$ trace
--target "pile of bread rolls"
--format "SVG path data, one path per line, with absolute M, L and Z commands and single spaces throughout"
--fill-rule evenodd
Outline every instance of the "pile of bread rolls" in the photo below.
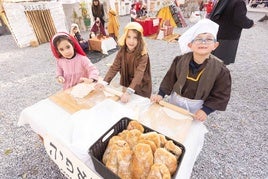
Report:
M 181 148 L 175 145 L 172 140 L 167 140 L 164 135 L 153 132 L 144 133 L 144 129 L 142 125 L 137 121 L 133 120 L 128 124 L 127 129 L 123 131 L 117 135 L 112 137 L 109 141 L 108 145 L 104 153 L 103 158 L 103 162 L 106 166 L 108 168 L 116 174 L 123 179 L 169 179 L 175 172 L 177 168 L 178 159 L 182 152 Z

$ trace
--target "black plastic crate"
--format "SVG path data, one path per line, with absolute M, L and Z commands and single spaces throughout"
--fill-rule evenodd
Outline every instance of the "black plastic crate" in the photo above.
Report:
M 126 118 L 123 118 L 119 121 L 113 126 L 101 137 L 89 148 L 89 154 L 92 158 L 93 163 L 96 171 L 105 179 L 120 179 L 120 177 L 114 173 L 109 169 L 102 163 L 102 158 L 110 139 L 114 136 L 118 134 L 127 128 L 128 124 L 132 121 L 131 119 L 124 117 Z M 182 152 L 178 160 L 178 165 L 175 175 L 174 173 L 175 176 L 177 172 L 182 161 L 183 157 L 185 153 L 185 147 L 180 143 L 166 136 L 166 140 L 171 140 L 175 143 L 174 144 L 181 148 Z M 143 125 L 144 129 L 144 133 L 151 132 L 156 132 L 160 134 L 162 134 L 154 130 Z

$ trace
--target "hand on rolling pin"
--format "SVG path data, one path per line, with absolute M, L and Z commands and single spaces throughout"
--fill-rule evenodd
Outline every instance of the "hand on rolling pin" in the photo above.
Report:
M 160 101 L 164 98 L 162 96 L 158 95 L 151 95 L 150 100 L 153 102 L 159 103 L 159 101 Z
M 99 91 L 103 91 L 104 89 L 104 85 L 100 83 L 98 83 L 94 86 L 95 90 Z
M 131 96 L 128 92 L 124 92 L 120 98 L 120 100 L 122 103 L 126 103 L 129 102 Z
M 207 119 L 207 115 L 204 111 L 200 109 L 201 110 L 198 110 L 195 114 L 194 119 L 202 122 L 206 120 Z
M 64 77 L 63 76 L 59 76 L 58 75 L 57 80 L 59 83 L 64 83 L 65 81 Z

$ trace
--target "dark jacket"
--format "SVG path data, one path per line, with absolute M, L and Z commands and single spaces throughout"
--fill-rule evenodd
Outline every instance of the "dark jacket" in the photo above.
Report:
M 247 12 L 246 4 L 245 4 L 244 0 L 219 0 L 218 4 L 215 7 L 212 12 L 210 16 L 210 19 L 218 24 L 219 24 L 219 29 L 217 37 L 217 39 L 232 40 L 236 40 L 240 38 L 242 29 L 245 28 L 247 29 L 252 27 L 254 24 L 253 20 L 250 19 L 246 16 Z

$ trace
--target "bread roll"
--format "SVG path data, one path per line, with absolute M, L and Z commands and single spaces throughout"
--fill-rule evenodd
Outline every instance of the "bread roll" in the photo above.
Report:
M 177 168 L 177 158 L 172 154 L 164 148 L 159 148 L 155 151 L 154 156 L 154 163 L 157 164 L 165 164 L 169 170 L 169 171 L 172 176 L 174 172 L 175 172 Z
M 131 150 L 127 149 L 126 150 L 120 151 L 117 152 L 118 168 L 117 172 L 118 176 L 122 179 L 131 179 L 132 175 L 131 176 L 131 171 L 130 167 L 132 159 L 132 154 L 133 152 Z
M 173 141 L 169 140 L 170 141 L 167 141 L 164 147 L 166 149 L 170 152 L 175 155 L 177 159 L 179 158 L 182 153 L 182 152 L 181 148 L 174 144 Z
M 150 171 L 148 176 L 147 179 L 171 179 L 171 176 L 169 170 L 166 165 L 162 164 L 153 164 Z
M 113 136 L 109 141 L 108 145 L 103 155 L 103 156 L 102 160 L 105 165 L 107 161 L 107 159 L 112 157 L 111 154 L 112 151 L 114 150 L 121 149 L 119 148 L 124 149 L 130 149 L 130 148 L 127 142 L 120 137 L 118 136 Z
M 132 178 L 135 179 L 146 179 L 153 164 L 153 154 L 150 145 L 141 143 L 138 143 L 133 149 L 133 154 L 131 166 Z
M 154 142 L 157 148 L 159 148 L 161 144 L 160 139 L 160 137 L 158 133 L 154 132 L 147 132 L 149 133 L 145 133 L 140 136 L 140 139 L 150 140 Z
M 129 123 L 127 127 L 127 130 L 137 129 L 143 133 L 144 131 L 144 129 L 142 125 L 137 121 L 134 120 L 130 122 Z
M 118 136 L 119 136 L 128 143 L 131 149 L 137 144 L 141 134 L 142 134 L 138 129 L 134 129 L 132 130 L 125 130 L 118 134 Z

